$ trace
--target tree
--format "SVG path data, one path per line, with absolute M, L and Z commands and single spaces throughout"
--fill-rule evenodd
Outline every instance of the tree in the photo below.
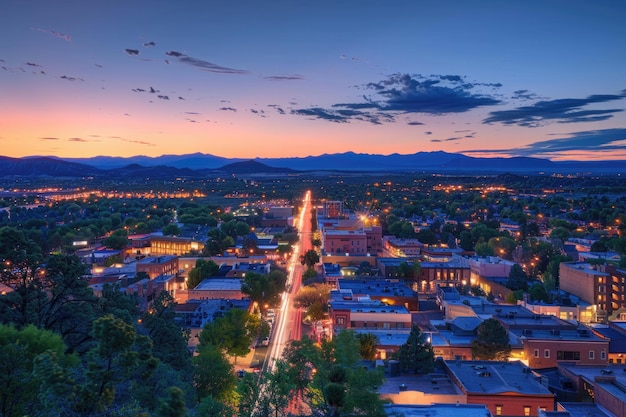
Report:
M 406 343 L 400 346 L 398 357 L 400 365 L 404 372 L 423 373 L 429 373 L 434 367 L 434 352 L 431 344 L 426 338 L 417 325 L 413 325 Z
M 327 311 L 327 307 L 330 296 L 331 287 L 327 284 L 315 284 L 301 287 L 294 298 L 294 307 L 307 309 L 307 316 L 313 321 L 320 320 L 324 318 Z
M 105 246 L 111 249 L 116 250 L 120 250 L 125 248 L 129 242 L 128 239 L 127 233 L 125 229 L 118 229 L 109 236 L 105 238 L 102 242 Z
M 356 335 L 360 345 L 360 354 L 363 359 L 373 360 L 376 356 L 376 348 L 379 342 L 378 338 L 375 334 L 371 333 L 361 333 Z
M 203 344 L 199 348 L 197 356 L 193 357 L 193 378 L 197 391 L 198 401 L 202 401 L 205 397 L 211 397 L 220 401 L 225 400 L 229 397 L 231 392 L 235 389 L 236 379 L 232 366 L 219 346 Z
M 162 232 L 164 236 L 176 236 L 180 235 L 180 229 L 177 224 L 173 223 L 171 223 L 163 227 Z
M 549 301 L 549 297 L 547 292 L 543 284 L 536 282 L 538 283 L 535 283 L 531 286 L 530 287 L 528 291 L 532 301 L 540 301 L 547 302 Z
M 318 252 L 313 249 L 309 249 L 303 256 L 302 254 L 301 261 L 302 265 L 306 265 L 309 268 L 313 268 L 320 260 L 320 258 Z
M 472 354 L 475 359 L 496 360 L 501 360 L 506 361 L 510 355 L 511 351 L 511 347 L 509 343 L 509 337 L 507 331 L 498 320 L 491 318 L 482 322 L 477 329 L 477 337 L 472 342 L 471 346 L 472 350 Z
M 177 387 L 170 387 L 168 391 L 167 397 L 161 400 L 159 405 L 155 412 L 155 417 L 183 417 L 187 415 L 187 409 L 183 391 Z
M 520 289 L 524 291 L 528 289 L 528 277 L 527 275 L 519 264 L 514 264 L 511 268 L 506 287 L 514 291 Z
M 188 273 L 187 287 L 191 289 L 196 287 L 201 282 L 206 278 L 213 276 L 219 271 L 219 267 L 214 261 L 210 260 L 198 259 L 194 268 Z
M 199 336 L 199 340 L 201 348 L 210 345 L 217 347 L 229 355 L 235 357 L 244 356 L 249 353 L 253 338 L 258 333 L 260 324 L 259 319 L 255 316 L 242 309 L 232 308 L 226 312 L 223 317 L 219 317 L 212 322 L 207 323 L 203 328 Z
M 286 274 L 280 270 L 273 270 L 268 274 L 250 273 L 246 273 L 242 287 L 242 292 L 248 295 L 252 301 L 256 302 L 260 307 L 263 312 L 266 308 L 266 305 L 271 306 L 276 305 L 280 300 L 280 296 L 285 290 L 285 286 L 287 279 Z

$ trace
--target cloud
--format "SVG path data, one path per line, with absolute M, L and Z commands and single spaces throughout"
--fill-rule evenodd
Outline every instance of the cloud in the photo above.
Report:
M 177 59 L 182 63 L 193 66 L 203 71 L 222 74 L 247 74 L 249 71 L 230 68 L 211 63 L 207 61 L 187 56 L 181 56 Z
M 84 79 L 78 77 L 74 77 L 64 75 L 59 77 L 59 78 L 62 79 L 69 81 L 84 81 Z
M 537 95 L 527 90 L 523 89 L 524 90 L 517 90 L 513 92 L 513 94 L 512 99 L 519 100 L 535 100 L 539 97 Z
M 26 62 L 26 65 L 36 67 L 42 67 L 41 65 L 34 63 L 30 62 Z
M 429 141 L 431 142 L 438 143 L 445 142 L 456 141 L 461 140 L 468 137 L 469 136 L 464 136 L 466 137 L 452 137 L 445 139 L 433 139 Z
M 165 100 L 169 100 L 169 96 L 165 95 L 158 95 L 157 97 L 160 99 Z
M 574 152 L 583 152 L 588 153 L 593 152 L 626 151 L 626 128 L 615 128 L 596 130 L 572 132 L 566 137 L 535 142 L 518 148 L 494 150 L 478 150 L 462 151 L 469 153 L 500 153 L 518 156 L 559 156 L 565 153 Z
M 55 37 L 66 41 L 71 42 L 71 36 L 65 34 L 50 30 L 48 30 L 40 28 L 34 28 L 32 29 L 40 32 L 49 34 Z
M 125 139 L 126 138 L 115 137 L 125 142 L 132 143 L 149 146 L 155 146 L 154 144 L 149 142 L 137 140 Z
M 416 121 L 411 121 L 406 124 L 416 126 L 420 125 L 424 125 L 424 123 Z
M 185 56 L 187 55 L 181 52 L 175 51 L 169 51 L 164 53 L 166 54 L 164 55 L 175 57 L 180 57 Z
M 228 111 L 237 112 L 237 109 L 230 107 L 221 107 L 223 108 L 219 108 L 219 110 L 224 111 Z
M 136 56 L 140 54 L 139 50 L 135 49 L 130 49 L 126 48 L 128 49 L 124 49 L 124 51 L 127 55 L 132 56 Z
M 424 132 L 425 135 L 430 135 L 434 132 L 428 131 Z
M 264 77 L 265 79 L 275 81 L 280 81 L 299 80 L 303 80 L 304 78 L 303 76 L 295 74 L 296 75 L 286 76 L 268 76 Z
M 143 42 L 143 46 L 146 47 L 152 47 L 158 45 L 154 42 L 152 41 L 144 43 Z
M 403 113 L 417 113 L 435 115 L 466 112 L 482 106 L 493 106 L 502 102 L 488 94 L 470 91 L 481 86 L 487 86 L 494 90 L 502 85 L 498 83 L 478 83 L 468 82 L 464 77 L 457 75 L 422 75 L 394 74 L 381 81 L 367 84 L 357 87 L 374 92 L 370 95 L 362 95 L 360 101 L 332 104 L 326 108 L 317 106 L 292 110 L 291 114 L 313 117 L 334 122 L 349 122 L 353 120 L 359 120 L 377 124 L 394 121 L 397 115 Z M 409 124 L 417 125 L 421 122 L 409 122 Z
M 45 140 L 52 141 L 61 140 L 57 137 L 42 137 L 38 138 L 41 140 Z
M 75 137 L 73 138 L 68 138 L 67 140 L 71 142 L 89 142 L 89 141 L 82 138 Z
M 571 98 L 540 101 L 532 105 L 519 107 L 511 110 L 504 110 L 491 112 L 487 118 L 483 120 L 484 124 L 500 123 L 506 125 L 516 125 L 526 127 L 538 127 L 552 122 L 563 123 L 590 122 L 604 120 L 611 118 L 616 113 L 623 111 L 623 109 L 589 110 L 582 110 L 583 107 L 592 104 L 620 100 L 626 97 L 626 92 L 622 91 L 621 94 L 611 95 L 593 95 L 580 99 L 571 99 Z

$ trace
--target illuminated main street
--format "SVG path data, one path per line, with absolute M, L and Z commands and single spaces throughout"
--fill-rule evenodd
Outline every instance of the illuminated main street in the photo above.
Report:
M 291 340 L 300 340 L 302 332 L 302 311 L 293 307 L 292 299 L 298 291 L 301 285 L 304 267 L 300 262 L 300 256 L 312 248 L 311 235 L 311 192 L 307 191 L 304 197 L 302 207 L 298 216 L 295 222 L 295 226 L 298 230 L 299 234 L 299 240 L 288 263 L 287 291 L 283 294 L 281 307 L 277 311 L 277 318 L 276 327 L 273 332 L 265 366 L 268 371 L 274 371 L 276 360 L 280 358 L 286 344 Z

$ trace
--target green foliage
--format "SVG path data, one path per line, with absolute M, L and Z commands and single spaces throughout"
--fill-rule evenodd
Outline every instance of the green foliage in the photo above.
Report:
M 294 307 L 307 309 L 306 315 L 313 321 L 320 320 L 326 316 L 331 287 L 327 284 L 318 284 L 320 283 L 301 287 L 294 298 Z
M 529 289 L 528 291 L 532 300 L 535 301 L 540 301 L 547 302 L 549 301 L 549 297 L 547 292 L 544 286 L 540 283 L 534 283 Z
M 477 327 L 477 337 L 472 342 L 472 354 L 474 359 L 495 360 L 501 360 L 506 361 L 510 355 L 511 349 L 509 342 L 508 332 L 501 324 L 498 320 L 491 318 L 484 321 Z
M 176 236 L 180 235 L 180 229 L 177 224 L 173 223 L 171 223 L 163 227 L 162 232 L 164 236 Z
M 102 242 L 105 246 L 111 249 L 116 250 L 120 250 L 125 248 L 129 242 L 128 239 L 127 233 L 125 229 L 118 229 L 109 236 L 105 238 Z
M 222 401 L 226 400 L 235 387 L 236 379 L 232 366 L 219 346 L 206 344 L 202 344 L 199 349 L 197 356 L 193 357 L 193 377 L 199 400 L 209 397 Z
M 187 415 L 187 409 L 183 391 L 177 387 L 170 387 L 168 390 L 167 397 L 161 400 L 159 405 L 154 414 L 155 417 L 183 417 Z
M 258 334 L 260 324 L 259 319 L 255 316 L 242 309 L 233 308 L 227 311 L 223 317 L 216 318 L 215 321 L 207 323 L 203 328 L 199 336 L 200 350 L 210 346 L 217 347 L 226 353 L 236 358 L 240 356 L 244 356 L 249 353 L 253 338 Z
M 302 265 L 306 265 L 308 268 L 312 268 L 320 261 L 320 257 L 318 252 L 313 249 L 309 249 L 305 254 L 301 256 L 301 261 Z
M 359 350 L 360 356 L 364 359 L 373 360 L 376 356 L 376 348 L 379 342 L 378 338 L 375 334 L 369 333 L 361 333 L 356 336 L 360 346 Z
M 514 264 L 511 268 L 506 286 L 510 289 L 514 291 L 520 289 L 524 291 L 528 289 L 528 277 L 527 275 L 519 264 Z
M 268 274 L 246 273 L 242 287 L 242 292 L 250 297 L 250 299 L 258 304 L 264 312 L 266 305 L 271 306 L 277 305 L 280 301 L 280 296 L 285 290 L 285 286 L 287 279 L 286 274 L 280 270 L 273 270 Z
M 434 352 L 431 344 L 426 338 L 417 325 L 413 325 L 407 340 L 399 349 L 398 356 L 400 366 L 404 372 L 423 373 L 423 374 L 431 372 L 434 367 Z
M 188 273 L 187 287 L 191 289 L 195 288 L 199 284 L 205 279 L 215 275 L 218 271 L 219 267 L 214 261 L 210 260 L 198 259 L 194 268 L 190 270 L 189 275 Z

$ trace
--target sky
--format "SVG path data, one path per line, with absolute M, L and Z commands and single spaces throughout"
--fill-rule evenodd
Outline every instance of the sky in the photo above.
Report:
M 203 153 L 232 158 L 300 157 L 330 153 L 405 154 L 442 150 L 477 157 L 535 157 L 556 160 L 626 160 L 626 3 L 621 0 L 584 1 L 574 0 L 456 0 L 315 0 L 2 0 L 0 7 L 0 155 L 14 157 L 45 155 L 64 157 L 121 156 Z

